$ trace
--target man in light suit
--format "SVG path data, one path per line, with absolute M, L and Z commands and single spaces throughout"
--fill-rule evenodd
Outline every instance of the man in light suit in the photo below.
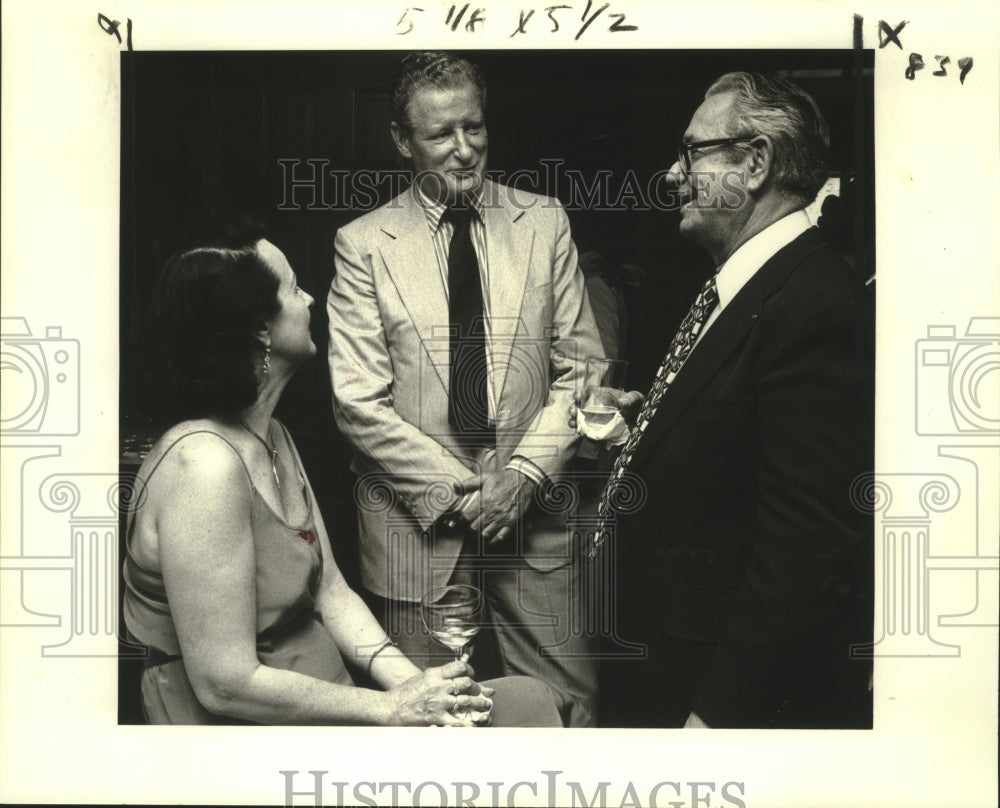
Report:
M 385 620 L 390 636 L 418 663 L 442 652 L 420 627 L 419 600 L 428 590 L 453 582 L 471 582 L 483 587 L 505 674 L 528 674 L 544 680 L 566 701 L 566 723 L 583 726 L 593 723 L 596 674 L 587 643 L 574 632 L 569 619 L 580 594 L 568 515 L 546 506 L 545 492 L 576 450 L 577 435 L 566 425 L 565 412 L 581 379 L 587 356 L 603 356 L 566 216 L 559 202 L 486 181 L 485 87 L 478 69 L 466 60 L 439 53 L 417 53 L 404 58 L 391 89 L 392 135 L 401 155 L 413 162 L 414 185 L 383 207 L 341 228 L 336 237 L 336 274 L 329 295 L 330 365 L 337 425 L 353 447 L 359 511 L 361 576 L 374 612 Z
M 870 665 L 852 658 L 851 647 L 870 642 L 872 621 L 871 518 L 861 507 L 857 481 L 873 464 L 873 392 L 864 306 L 859 302 L 851 270 L 811 226 L 804 211 L 826 179 L 827 126 L 813 99 L 789 81 L 737 72 L 718 78 L 691 119 L 672 172 L 678 180 L 682 232 L 709 252 L 717 269 L 672 346 L 614 470 L 603 510 L 608 528 L 594 548 L 611 565 L 618 594 L 615 615 L 619 639 L 646 644 L 645 659 L 601 662 L 602 723 L 615 726 L 822 727 L 871 727 Z M 645 493 L 644 501 L 614 512 L 615 495 L 626 485 Z

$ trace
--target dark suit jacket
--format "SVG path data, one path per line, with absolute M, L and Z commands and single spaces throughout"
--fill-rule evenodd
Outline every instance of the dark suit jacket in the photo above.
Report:
M 812 228 L 781 250 L 749 280 L 707 331 L 660 404 L 628 469 L 645 484 L 645 499 L 637 509 L 619 515 L 613 547 L 620 601 L 619 637 L 655 644 L 665 637 L 710 642 L 709 661 L 697 674 L 689 705 L 711 726 L 824 725 L 823 710 L 838 710 L 852 688 L 866 697 L 867 674 L 848 660 L 848 645 L 870 639 L 872 618 L 870 601 L 871 519 L 852 503 L 852 482 L 873 465 L 873 392 L 863 330 L 866 318 L 855 297 L 851 271 Z

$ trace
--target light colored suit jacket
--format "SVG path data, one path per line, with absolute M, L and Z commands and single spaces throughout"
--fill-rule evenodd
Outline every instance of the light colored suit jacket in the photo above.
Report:
M 409 189 L 388 204 L 340 229 L 336 237 L 336 273 L 327 301 L 330 324 L 329 358 L 336 423 L 355 451 L 352 468 L 359 476 L 355 497 L 359 513 L 362 582 L 370 591 L 397 600 L 416 600 L 430 587 L 446 583 L 462 547 L 461 536 L 437 530 L 425 533 L 454 500 L 453 484 L 475 471 L 503 469 L 514 454 L 529 459 L 551 478 L 559 473 L 576 449 L 577 436 L 566 424 L 574 390 L 582 384 L 586 357 L 603 355 L 564 210 L 558 201 L 487 182 L 484 195 L 492 339 L 489 344 L 497 432 L 497 450 L 473 450 L 461 445 L 448 422 L 449 348 L 447 294 L 423 208 Z M 546 514 L 536 507 L 528 511 L 516 534 L 517 551 L 537 569 L 555 569 L 571 560 L 565 515 Z

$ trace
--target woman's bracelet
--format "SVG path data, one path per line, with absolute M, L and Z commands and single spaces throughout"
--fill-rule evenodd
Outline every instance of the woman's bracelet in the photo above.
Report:
M 370 655 L 367 667 L 367 675 L 371 677 L 372 666 L 377 656 L 388 647 L 398 647 L 395 642 L 388 638 Z

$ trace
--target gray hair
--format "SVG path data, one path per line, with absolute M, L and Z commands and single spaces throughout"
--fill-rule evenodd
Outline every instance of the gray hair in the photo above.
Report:
M 720 77 L 707 90 L 706 97 L 727 92 L 736 93 L 727 127 L 727 135 L 767 135 L 774 145 L 774 177 L 778 187 L 808 203 L 812 202 L 828 177 L 829 129 L 815 100 L 795 84 L 782 78 L 746 72 L 731 72 Z
M 392 120 L 408 131 L 413 127 L 409 115 L 409 105 L 416 91 L 427 86 L 439 89 L 454 89 L 470 83 L 477 91 L 484 114 L 486 107 L 486 90 L 485 81 L 479 68 L 464 58 L 443 52 L 426 51 L 411 53 L 404 57 L 393 78 L 390 88 L 390 104 Z

